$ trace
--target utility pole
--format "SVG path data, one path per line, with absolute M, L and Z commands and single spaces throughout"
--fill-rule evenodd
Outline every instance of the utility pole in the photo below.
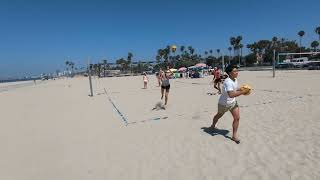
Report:
M 275 48 L 273 51 L 273 79 L 275 76 L 275 59 L 276 57 L 275 52 Z
M 90 91 L 90 95 L 88 96 L 93 97 L 92 81 L 91 78 L 91 72 L 90 61 L 88 58 L 88 75 L 89 79 Z

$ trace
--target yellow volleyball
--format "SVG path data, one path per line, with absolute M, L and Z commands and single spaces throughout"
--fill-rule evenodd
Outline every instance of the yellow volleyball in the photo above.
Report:
M 175 52 L 177 48 L 176 45 L 172 45 L 171 48 L 172 51 Z

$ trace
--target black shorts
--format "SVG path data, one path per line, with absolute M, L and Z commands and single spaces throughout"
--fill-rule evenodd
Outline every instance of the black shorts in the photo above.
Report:
M 170 84 L 166 86 L 161 86 L 162 90 L 163 89 L 169 90 L 170 88 Z
M 215 78 L 214 83 L 218 83 L 221 82 L 221 79 L 216 79 Z

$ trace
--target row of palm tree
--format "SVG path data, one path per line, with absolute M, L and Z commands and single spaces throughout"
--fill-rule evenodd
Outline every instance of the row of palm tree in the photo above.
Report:
M 227 60 L 228 64 L 234 63 L 235 64 L 244 64 L 248 63 L 248 65 L 252 64 L 257 62 L 258 57 L 262 59 L 260 63 L 270 62 L 273 54 L 273 50 L 276 50 L 278 52 L 293 52 L 312 51 L 310 50 L 316 51 L 319 46 L 320 38 L 320 26 L 315 28 L 315 32 L 319 37 L 319 41 L 312 41 L 310 45 L 311 49 L 302 46 L 302 40 L 306 33 L 302 30 L 298 32 L 299 40 L 299 45 L 294 41 L 281 38 L 274 37 L 270 40 L 262 40 L 255 42 L 246 45 L 246 48 L 250 49 L 251 53 L 243 57 L 242 51 L 244 46 L 242 43 L 243 37 L 240 35 L 234 37 L 230 37 L 229 41 L 230 45 L 227 49 L 229 52 L 229 56 L 224 55 L 224 59 Z M 220 49 L 216 49 L 217 56 L 214 56 L 212 48 L 204 51 L 204 55 L 197 54 L 196 50 L 191 46 L 180 45 L 177 52 L 177 46 L 173 45 L 173 46 L 168 45 L 165 47 L 157 50 L 156 61 L 158 65 L 158 68 L 168 66 L 166 65 L 171 65 L 171 67 L 178 68 L 182 66 L 188 66 L 193 65 L 200 62 L 205 62 L 209 65 L 221 65 L 221 58 L 222 58 Z M 116 60 L 116 64 L 120 65 L 122 71 L 126 71 L 130 70 L 131 72 L 135 68 L 131 66 L 132 62 L 133 54 L 132 52 L 128 52 L 127 58 L 120 58 Z M 99 75 L 103 69 L 105 75 L 106 75 L 106 71 L 109 67 L 107 61 L 103 59 L 101 63 L 94 64 L 91 66 L 95 73 Z M 75 64 L 71 61 L 66 61 L 65 63 L 68 69 L 74 70 Z
M 302 49 L 302 38 L 305 34 L 305 32 L 301 30 L 301 31 L 298 32 L 298 36 L 300 37 L 300 53 L 302 52 L 301 47 Z M 319 43 L 318 41 L 313 41 L 312 43 L 311 41 L 311 46 L 314 50 L 315 52 L 316 50 L 316 49 L 319 45 Z M 319 38 L 319 40 L 320 42 L 320 26 L 315 28 L 315 33 L 318 34 Z
M 301 30 L 301 31 L 298 32 L 298 34 L 300 37 L 300 47 L 301 45 L 302 38 L 305 34 L 305 32 Z M 319 42 L 320 40 L 320 26 L 318 27 L 316 27 L 314 31 L 315 31 L 316 35 L 317 33 L 319 37 Z

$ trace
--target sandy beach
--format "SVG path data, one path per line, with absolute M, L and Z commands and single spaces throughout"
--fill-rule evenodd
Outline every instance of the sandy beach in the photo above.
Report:
M 1 123 L 0 130 L 0 180 L 104 180 L 108 179 L 123 180 L 194 180 L 231 179 L 252 180 L 320 180 L 320 119 L 320 71 L 302 71 L 276 71 L 276 78 L 272 78 L 272 71 L 239 71 L 239 84 L 249 83 L 254 89 L 249 96 L 241 96 L 237 98 L 240 108 L 241 119 L 238 132 L 242 143 L 237 144 L 230 140 L 232 133 L 232 117 L 230 113 L 226 113 L 217 124 L 219 131 L 211 132 L 204 128 L 211 126 L 212 118 L 217 110 L 218 95 L 208 95 L 207 93 L 216 92 L 210 83 L 212 76 L 196 79 L 172 79 L 168 105 L 165 110 L 155 107 L 160 101 L 160 89 L 157 85 L 155 75 L 149 75 L 148 89 L 142 89 L 143 85 L 142 76 L 103 78 L 93 78 L 94 97 L 89 97 L 89 82 L 87 77 L 62 79 L 10 89 L 0 92 Z

